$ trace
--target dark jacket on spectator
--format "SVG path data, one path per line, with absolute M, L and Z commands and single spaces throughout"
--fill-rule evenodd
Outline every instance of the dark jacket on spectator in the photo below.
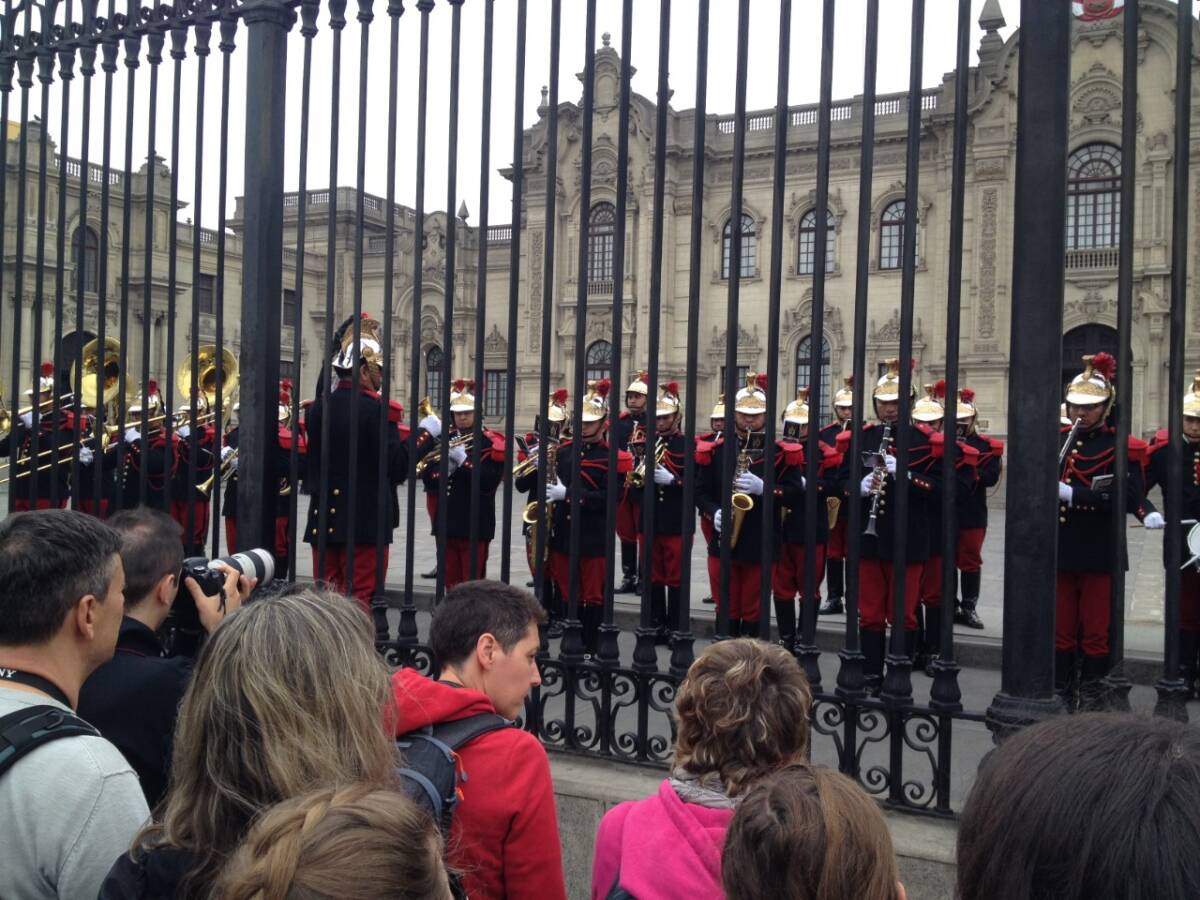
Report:
M 98 900 L 171 900 L 181 895 L 180 886 L 194 863 L 193 855 L 188 851 L 176 848 L 160 847 L 151 849 L 140 849 L 136 851 L 136 859 L 126 852 L 117 860 L 101 888 Z
M 114 657 L 94 671 L 82 686 L 77 710 L 80 716 L 97 727 L 103 736 L 116 746 L 137 773 L 149 806 L 153 811 L 166 792 L 173 737 L 178 709 L 192 673 L 192 660 L 182 657 L 162 658 L 163 648 L 154 633 L 141 622 L 127 616 L 122 621 Z

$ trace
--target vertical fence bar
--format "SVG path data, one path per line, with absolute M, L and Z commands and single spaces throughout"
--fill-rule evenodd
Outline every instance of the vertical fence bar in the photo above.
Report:
M 987 711 L 988 726 L 998 737 L 1062 709 L 1053 695 L 1053 664 L 1058 502 L 1056 462 L 1060 439 L 1058 419 L 1060 384 L 1043 376 L 1046 370 L 1057 371 L 1062 357 L 1063 283 L 1065 240 L 1066 161 L 1071 14 L 1067 5 L 1021 0 L 1020 84 L 1039 84 L 1039 90 L 1019 92 L 1016 158 L 1012 298 L 1012 321 L 1023 325 L 1011 331 L 1009 360 L 1008 425 L 1009 440 L 1008 499 L 1005 528 L 1005 569 L 1001 689 Z
M 737 362 L 742 235 L 741 217 L 743 201 L 745 161 L 746 101 L 749 33 L 749 0 L 739 0 L 736 63 L 734 142 L 729 229 L 728 298 L 726 325 L 726 346 L 724 387 L 727 417 L 722 451 L 719 456 L 721 468 L 719 483 L 723 485 L 721 510 L 719 590 L 715 639 L 720 640 L 730 636 L 730 586 L 732 510 L 730 486 L 733 482 L 739 437 L 737 427 L 730 428 L 731 420 L 736 424 Z
M 390 542 L 384 536 L 392 534 L 391 501 L 396 496 L 387 469 L 387 453 L 389 430 L 395 426 L 390 422 L 391 377 L 393 358 L 392 330 L 394 313 L 392 307 L 395 254 L 395 192 L 398 96 L 399 26 L 403 8 L 402 0 L 389 0 L 387 7 L 390 43 L 389 50 L 388 130 L 384 281 L 382 319 L 384 361 L 380 391 L 379 438 L 376 483 L 381 491 L 387 484 L 388 502 L 377 503 L 374 584 L 373 608 L 381 610 L 375 616 L 377 638 L 383 625 L 383 637 L 387 637 L 385 582 L 387 565 L 386 551 Z M 309 68 L 306 49 L 303 130 L 307 132 Z M 299 316 L 296 328 L 296 345 L 299 349 Z M 296 441 L 293 440 L 292 456 L 296 455 Z M 297 288 L 301 283 L 297 274 Z M 411 519 L 406 526 L 411 530 Z M 299 359 L 298 348 L 295 359 Z
M 9 408 L 15 416 L 20 406 L 20 393 L 22 354 L 22 324 L 25 293 L 25 258 L 28 174 L 29 92 L 33 85 L 34 56 L 31 47 L 31 31 L 32 9 L 26 6 L 24 10 L 24 35 L 17 58 L 18 82 L 21 89 L 20 135 L 18 145 L 18 163 L 14 283 L 14 317 L 11 344 L 13 348 Z M 17 461 L 21 453 L 21 441 L 9 440 L 9 471 L 11 478 L 8 487 L 8 508 L 10 513 L 15 510 L 19 487 L 16 483 Z
M 709 22 L 710 0 L 699 0 L 697 9 L 696 94 L 693 122 L 692 151 L 693 166 L 690 223 L 687 353 L 685 384 L 685 457 L 683 485 L 680 569 L 680 617 L 673 643 L 669 669 L 673 677 L 682 678 L 694 660 L 694 639 L 691 627 L 691 571 L 696 519 L 695 508 L 697 379 L 699 333 L 703 221 Z M 623 49 L 623 63 L 627 64 L 629 49 Z M 614 556 L 610 542 L 609 559 Z M 618 211 L 619 221 L 623 221 L 623 213 Z M 630 28 L 627 15 L 625 29 Z M 623 137 L 628 128 L 622 127 Z
M 911 416 L 912 352 L 915 290 L 917 209 L 919 200 L 918 185 L 920 164 L 922 61 L 923 55 L 924 0 L 913 0 L 912 13 L 905 190 L 905 216 L 900 321 L 900 392 L 896 439 L 895 528 L 893 539 L 892 630 L 882 695 L 889 702 L 900 704 L 912 701 L 911 660 L 906 631 L 906 569 L 908 562 L 908 538 L 906 527 L 910 498 L 907 478 L 913 427 Z M 898 765 L 893 764 L 892 801 L 898 803 L 902 796 Z M 897 742 L 893 734 L 893 749 Z
M 1128 454 L 1133 399 L 1131 342 L 1133 294 L 1133 253 L 1136 187 L 1138 67 L 1138 36 L 1140 9 L 1138 0 L 1128 0 L 1123 13 L 1121 180 L 1119 227 L 1119 259 L 1117 309 L 1116 445 L 1114 455 L 1112 510 L 1113 547 L 1121 548 L 1126 545 Z M 1133 686 L 1124 668 L 1124 641 L 1126 566 L 1127 553 L 1118 551 L 1112 558 L 1109 632 L 1110 668 L 1105 680 L 1111 707 L 1129 711 L 1129 694 Z
M 643 672 L 658 671 L 656 647 L 657 627 L 654 604 L 653 566 L 657 488 L 653 476 L 656 464 L 657 410 L 660 359 L 665 200 L 668 113 L 670 97 L 669 75 L 671 0 L 660 0 L 658 66 L 651 236 L 651 261 L 648 329 L 647 394 L 645 413 L 645 443 L 644 460 L 645 472 L 640 511 L 641 523 L 638 559 L 640 570 L 641 606 L 632 668 Z
M 198 293 L 201 276 L 203 185 L 206 65 L 209 54 L 212 28 L 208 18 L 197 18 L 194 28 L 194 51 L 197 59 L 196 82 L 195 143 L 193 181 L 191 294 L 190 317 L 192 376 L 189 391 L 189 421 L 190 429 L 188 455 L 189 464 L 188 483 L 189 500 L 188 519 L 188 535 L 189 553 L 202 554 L 206 543 L 206 522 L 196 527 L 194 507 L 198 480 L 196 471 L 198 432 L 197 414 L 198 358 L 200 327 L 200 309 Z M 212 427 L 212 452 L 213 479 L 210 491 L 212 526 L 219 529 L 222 479 L 220 458 L 224 430 L 220 421 L 215 419 L 204 428 Z M 186 57 L 186 31 L 181 35 L 179 51 Z M 168 375 L 174 373 L 173 358 L 167 367 Z M 172 353 L 174 337 L 168 340 L 168 352 Z M 172 232 L 176 229 L 174 212 L 172 214 Z M 173 176 L 177 163 L 177 152 L 172 168 Z M 172 305 L 174 301 L 174 279 L 172 279 Z M 169 321 L 174 322 L 175 314 L 173 309 Z M 221 358 L 217 355 L 217 365 L 221 367 Z M 178 83 L 179 70 L 177 61 L 176 79 Z M 176 241 L 173 233 L 172 249 Z M 178 109 L 178 87 L 176 93 Z
M 558 98 L 561 43 L 561 0 L 551 0 L 550 65 L 545 163 L 546 167 L 545 236 L 542 276 L 543 281 L 540 353 L 540 376 L 536 407 L 542 414 L 538 416 L 537 509 L 540 526 L 548 525 L 549 506 L 545 502 L 547 479 L 546 455 L 548 423 L 544 408 L 551 389 L 549 385 L 552 335 L 552 315 L 555 296 L 554 271 L 557 205 L 558 151 Z M 545 558 L 548 538 L 547 527 L 537 527 L 534 545 L 534 580 L 536 596 L 545 608 Z
M 469 540 L 469 577 L 472 581 L 480 576 L 478 563 L 479 517 L 481 506 L 481 468 L 483 433 L 483 412 L 486 392 L 484 358 L 486 316 L 487 282 L 491 127 L 491 89 L 493 42 L 494 0 L 485 0 L 484 21 L 480 166 L 479 222 L 476 229 L 478 248 L 476 281 L 475 364 L 474 373 L 475 383 L 476 411 L 471 444 L 471 482 Z M 489 499 L 494 513 L 494 494 Z
M 187 28 L 175 16 L 170 31 L 171 42 L 170 53 L 173 63 L 169 199 L 168 248 L 167 324 L 165 375 L 166 386 L 164 412 L 170 414 L 175 408 L 174 402 L 178 259 L 178 182 L 182 65 L 186 55 Z M 185 552 L 190 555 L 200 552 L 203 546 L 196 548 L 194 538 L 196 529 L 195 486 L 197 482 L 197 453 L 199 438 L 196 426 L 195 388 L 198 329 L 191 329 L 193 386 L 187 399 L 190 415 L 187 421 L 187 481 L 182 487 L 186 504 L 183 523 Z M 177 479 L 169 477 L 167 485 L 169 494 L 178 491 Z M 194 221 L 193 232 L 198 234 L 200 226 L 198 211 L 193 209 Z
M 45 283 L 46 229 L 49 99 L 54 77 L 54 50 L 47 45 L 52 41 L 57 1 L 51 0 L 42 10 L 42 31 L 36 56 L 38 64 L 38 79 L 41 84 L 41 111 L 39 123 L 37 212 L 36 216 L 35 279 L 31 321 L 32 331 L 31 354 L 31 385 L 32 389 L 29 460 L 26 466 L 29 477 L 23 488 L 27 493 L 30 508 L 36 508 L 38 497 L 38 456 L 43 441 L 41 420 L 43 416 L 39 380 L 41 372 Z M 57 378 L 52 378 L 52 396 L 59 392 Z M 55 441 L 58 437 L 52 432 L 50 438 Z M 13 470 L 14 480 L 20 474 Z M 53 448 L 55 444 L 47 443 L 47 448 Z
M 790 63 L 790 30 L 791 0 L 781 0 L 778 34 L 777 77 L 777 99 L 774 117 L 774 140 L 770 271 L 769 275 L 767 377 L 765 428 L 766 435 L 763 474 L 763 492 L 758 502 L 762 504 L 764 535 L 771 534 L 761 542 L 759 597 L 760 613 L 758 635 L 762 640 L 770 641 L 773 573 L 776 555 L 783 547 L 775 541 L 778 529 L 773 526 L 780 518 L 775 495 L 776 469 L 779 453 L 776 447 L 778 398 L 780 292 L 782 284 L 783 201 L 786 184 L 786 145 L 788 121 L 788 82 Z M 780 640 L 784 639 L 785 620 L 776 613 Z M 794 642 L 794 630 L 789 641 Z M 820 681 L 818 668 L 816 682 Z
M 942 481 L 941 514 L 943 525 L 943 539 L 940 551 L 943 562 L 941 590 L 942 603 L 937 658 L 933 661 L 934 679 L 931 689 L 931 707 L 952 712 L 961 709 L 961 691 L 958 684 L 958 666 L 954 658 L 953 635 L 953 605 L 958 582 L 956 558 L 958 538 L 956 460 L 952 449 L 957 431 L 957 404 L 959 387 L 959 366 L 964 230 L 968 108 L 970 73 L 970 23 L 971 6 L 969 0 L 959 0 L 954 111 L 946 340 L 946 414 L 943 420 L 944 448 L 941 476 Z
M 163 30 L 155 24 L 147 27 L 147 51 L 146 60 L 149 66 L 149 82 L 146 133 L 148 147 L 146 169 L 143 270 L 143 291 L 141 353 L 141 370 L 143 387 L 151 381 L 151 336 L 153 332 L 153 280 L 155 188 L 158 170 L 156 146 L 158 70 L 161 63 L 164 38 Z M 140 419 L 140 460 L 138 493 L 139 503 L 146 503 L 149 489 L 150 455 L 151 443 L 149 431 L 151 412 L 149 403 L 142 402 Z M 173 460 L 171 408 L 164 405 L 160 427 L 166 438 L 165 453 Z M 170 474 L 172 467 L 168 462 L 163 475 L 164 500 L 169 508 L 171 493 Z M 169 372 L 166 381 L 171 382 Z
M 589 279 L 588 252 L 594 122 L 596 0 L 586 0 L 582 116 L 582 141 L 580 163 L 579 237 L 578 246 L 574 349 L 574 373 L 572 418 L 574 438 L 571 456 L 571 480 L 568 497 L 570 529 L 569 537 L 567 611 L 559 657 L 566 662 L 582 662 L 584 650 L 580 612 L 580 574 L 582 463 L 586 448 L 583 432 L 583 401 L 586 388 L 585 369 L 585 341 Z M 574 741 L 574 727 L 568 732 L 568 742 Z
M 127 426 L 129 362 L 132 357 L 129 348 L 129 290 L 131 261 L 133 157 L 133 124 L 135 108 L 136 71 L 138 67 L 141 41 L 137 23 L 138 0 L 128 0 L 128 13 L 121 27 L 124 47 L 124 64 L 127 71 L 126 86 L 124 167 L 122 181 L 122 208 L 119 331 L 119 342 L 127 363 L 121 366 L 118 387 L 118 434 L 125 435 Z M 118 503 L 121 508 L 137 505 L 128 501 L 140 498 L 138 485 L 129 485 L 130 471 L 129 443 L 123 437 L 118 446 Z M 138 461 L 144 465 L 144 454 Z
M 1167 450 L 1168 477 L 1164 492 L 1168 514 L 1165 533 L 1165 583 L 1163 673 L 1155 686 L 1157 694 L 1155 713 L 1182 721 L 1188 718 L 1186 709 L 1187 687 L 1180 675 L 1180 607 L 1182 547 L 1183 446 L 1181 398 L 1184 392 L 1185 336 L 1185 313 L 1187 302 L 1188 223 L 1191 127 L 1193 18 L 1191 0 L 1178 0 L 1176 25 L 1177 31 L 1175 105 L 1171 255 L 1171 288 L 1167 392 L 1169 444 Z M 1122 168 L 1131 180 L 1134 170 Z M 1123 210 L 1122 216 L 1131 216 L 1132 210 Z
M 429 14 L 433 8 L 433 0 L 418 0 L 417 8 L 420 13 L 420 43 L 418 85 L 418 108 L 416 128 L 416 174 L 413 279 L 410 332 L 410 431 L 408 447 L 409 466 L 407 502 L 404 596 L 398 633 L 398 641 L 404 645 L 416 644 L 417 640 L 416 612 L 413 595 L 413 582 L 415 543 L 415 497 L 418 478 L 416 474 L 416 445 L 419 416 L 418 412 L 421 345 L 421 324 L 425 227 L 425 168 L 429 41 Z
M 5 0 L 3 16 L 3 32 L 0 36 L 0 121 L 5 125 L 0 130 L 0 301 L 4 296 L 3 285 L 8 209 L 8 165 L 9 135 L 8 120 L 10 100 L 15 66 L 16 44 L 14 29 L 17 14 L 12 11 L 12 0 Z M 9 441 L 9 473 L 16 474 L 11 461 L 16 458 L 12 454 L 18 443 L 14 438 L 14 433 L 10 430 Z M 14 337 L 11 341 L 14 360 L 19 360 L 19 341 Z M 7 510 L 11 512 L 14 493 L 11 481 L 7 490 L 8 498 Z M 20 304 L 20 293 L 16 292 L 13 297 L 14 316 Z M 22 183 L 18 183 L 18 205 L 24 192 Z M 18 217 L 16 224 L 19 232 L 23 227 L 23 219 Z M 8 407 L 11 415 L 17 408 L 15 401 Z M 20 132 L 24 132 L 25 124 L 23 119 L 18 123 Z M 4 304 L 0 302 L 0 322 L 2 322 Z M 16 383 L 9 385 L 15 398 Z M 0 403 L 3 403 L 3 390 L 0 386 Z
M 75 359 L 72 367 L 71 390 L 76 400 L 76 413 L 73 425 L 73 444 L 76 449 L 73 455 L 71 473 L 72 508 L 78 510 L 88 508 L 84 492 L 84 481 L 89 487 L 101 480 L 104 464 L 101 442 L 94 433 L 83 436 L 82 374 L 83 344 L 82 337 L 85 326 L 84 297 L 89 260 L 87 251 L 88 203 L 90 169 L 91 87 L 94 74 L 97 41 L 94 16 L 97 0 L 86 0 L 83 4 L 83 20 L 79 48 L 82 83 L 81 120 L 81 147 L 79 169 L 78 231 L 80 238 L 78 257 L 75 263 Z M 83 479 L 79 448 L 84 440 L 93 440 L 94 466 L 90 478 Z M 102 405 L 103 388 L 102 379 L 97 378 L 97 407 Z M 92 508 L 98 518 L 104 515 L 97 502 Z M 0 168 L 0 180 L 7 180 L 6 165 Z M 0 198 L 0 211 L 5 208 Z M 7 121 L 0 115 L 0 122 Z
M 302 476 L 307 472 L 301 470 L 300 445 L 305 438 L 300 426 L 300 369 L 304 315 L 304 275 L 306 255 L 307 209 L 308 204 L 307 175 L 313 38 L 318 34 L 317 21 L 320 9 L 319 0 L 305 0 L 300 4 L 301 32 L 304 42 L 301 95 L 301 115 L 299 135 L 299 179 L 297 195 L 297 208 L 295 282 L 295 321 L 293 335 L 294 384 L 291 396 L 291 445 L 289 453 L 289 481 L 291 493 L 288 503 L 288 534 L 289 564 L 288 579 L 294 582 L 298 569 L 299 494 Z M 392 79 L 394 92 L 395 66 L 393 62 Z M 392 296 L 388 287 L 384 296 Z M 389 266 L 393 257 L 389 250 Z M 394 158 L 394 149 L 388 160 Z M 376 583 L 383 583 L 380 576 Z
M 373 19 L 372 0 L 358 0 L 357 20 L 360 24 L 359 45 L 358 106 L 353 254 L 354 276 L 352 288 L 352 336 L 351 371 L 353 397 L 357 398 L 361 381 L 361 355 L 363 283 L 363 248 L 364 236 L 366 145 L 370 24 Z M 356 548 L 357 490 L 348 490 L 346 500 L 345 593 L 353 596 L 355 592 L 354 580 Z M 350 406 L 349 423 L 348 459 L 357 467 L 359 456 L 360 406 L 356 399 Z M 322 459 L 328 458 L 332 447 L 327 443 L 322 443 Z M 332 179 L 329 186 L 331 195 L 337 190 L 337 181 Z M 376 584 L 373 594 L 377 597 L 382 591 L 382 584 Z M 387 397 L 381 395 L 381 406 L 388 407 Z M 322 418 L 323 427 L 331 417 L 327 415 Z
M 72 449 L 66 484 L 60 484 L 60 473 L 67 460 L 61 460 L 58 449 L 64 427 L 61 393 L 70 379 L 61 377 L 68 361 L 61 359 L 64 315 L 67 214 L 67 162 L 69 146 L 70 99 L 75 51 L 70 32 L 73 24 L 73 2 L 67 0 L 65 20 L 66 31 L 58 46 L 61 98 L 59 148 L 57 155 L 58 182 L 57 187 L 58 198 L 57 218 L 54 313 L 54 334 L 51 352 L 55 372 L 51 419 L 53 426 L 49 460 L 50 492 L 51 505 L 57 507 L 60 501 L 66 502 L 69 497 L 61 495 L 63 490 L 73 493 L 79 479 L 69 477 L 78 470 L 78 426 L 72 425 Z M 71 400 L 75 414 L 72 418 L 77 423 L 80 410 L 78 393 L 72 393 Z M 39 454 L 34 469 L 47 462 Z
M 818 515 L 827 514 L 818 504 L 823 499 L 817 487 L 821 478 L 822 452 L 820 438 L 820 412 L 826 405 L 822 392 L 821 368 L 824 357 L 824 336 L 827 229 L 830 162 L 830 146 L 835 20 L 835 2 L 826 0 L 822 20 L 821 82 L 818 123 L 816 210 L 813 258 L 813 293 L 809 344 L 811 365 L 808 377 L 809 393 L 809 422 L 805 453 L 805 536 L 803 592 L 800 611 L 802 617 L 801 640 L 797 650 L 814 690 L 820 690 L 821 680 L 816 634 L 819 577 L 817 555 Z
M 441 403 L 444 426 L 441 437 L 441 451 L 438 464 L 438 514 L 436 526 L 436 545 L 440 555 L 435 587 L 435 598 L 438 603 L 444 595 L 449 517 L 449 456 L 450 424 L 454 417 L 450 410 L 451 376 L 454 358 L 453 346 L 457 236 L 457 204 L 458 111 L 460 83 L 461 19 L 462 0 L 449 0 L 452 9 L 448 112 L 449 122 L 447 163 L 446 243 L 444 291 L 442 382 L 444 388 Z M 479 417 L 478 386 L 475 392 L 475 415 Z M 475 553 L 474 547 L 469 547 L 469 553 Z
M 338 349 L 333 346 L 336 289 L 333 269 L 328 263 L 336 258 L 338 192 L 337 188 L 340 121 L 341 47 L 345 18 L 346 0 L 329 0 L 329 28 L 332 33 L 330 76 L 331 83 L 329 173 L 327 199 L 327 263 L 325 297 L 325 342 L 315 403 L 324 405 L 337 384 L 329 381 L 335 377 L 331 368 L 331 355 Z M 326 553 L 328 533 L 330 443 L 330 415 L 320 416 L 319 438 L 318 531 L 313 549 L 315 556 L 315 577 L 318 582 L 326 579 Z M 356 382 L 359 376 L 356 370 L 352 375 L 351 390 L 357 391 Z M 353 570 L 347 567 L 347 574 Z
M 109 17 L 103 22 L 100 39 L 104 88 L 102 120 L 102 147 L 100 203 L 100 233 L 97 248 L 97 339 L 99 348 L 105 347 L 107 326 L 110 203 L 112 178 L 111 171 L 113 92 L 113 77 L 116 72 L 119 48 L 116 24 L 113 19 L 113 4 L 110 0 Z M 98 515 L 103 515 L 106 487 L 111 493 L 111 503 L 115 508 L 119 502 L 118 484 L 103 472 L 107 461 L 98 465 L 94 482 L 92 501 Z M 110 410 L 108 403 L 97 402 L 94 436 L 98 448 Z M 124 374 L 127 367 L 123 354 L 119 362 L 118 395 L 113 401 L 114 408 L 124 408 Z M 122 431 L 118 429 L 115 438 L 118 461 L 123 453 L 124 443 Z M 119 479 L 122 469 L 118 463 L 115 477 Z M 98 399 L 103 395 L 98 383 L 97 388 Z M 82 177 L 88 177 L 85 171 Z
M 222 358 L 224 351 L 224 300 L 225 292 L 226 210 L 228 155 L 230 62 L 235 46 L 237 19 L 231 11 L 219 17 L 219 49 L 222 54 L 222 85 L 218 174 L 218 217 L 216 263 L 217 268 L 214 303 L 215 311 L 214 334 L 217 358 Z M 218 435 L 223 434 L 224 372 L 223 367 L 218 367 L 216 375 L 215 417 L 214 426 Z M 218 532 L 214 531 L 212 556 L 218 556 Z M 214 520 L 219 516 L 219 503 L 214 509 Z M 239 417 L 239 449 L 240 445 L 240 421 Z M 214 529 L 220 527 L 214 522 Z
M 513 450 L 516 429 L 515 406 L 516 345 L 518 338 L 517 316 L 520 300 L 520 268 L 522 229 L 521 215 L 524 175 L 524 120 L 525 48 L 527 32 L 527 0 L 518 0 L 517 6 L 514 105 L 513 128 L 511 226 L 509 266 L 509 299 L 507 317 L 506 393 L 505 400 L 505 451 L 506 469 L 503 484 L 500 580 L 509 583 L 512 536 L 513 482 L 511 471 L 515 458 Z
M 239 543 L 251 547 L 274 546 L 274 524 L 279 473 L 277 469 L 279 353 L 282 290 L 283 210 L 283 168 L 279 163 L 285 155 L 285 122 L 287 34 L 295 20 L 295 13 L 284 0 L 265 0 L 242 11 L 247 27 L 246 151 L 241 332 L 243 346 L 254 349 L 242 355 L 243 375 L 239 427 L 239 492 L 237 528 Z

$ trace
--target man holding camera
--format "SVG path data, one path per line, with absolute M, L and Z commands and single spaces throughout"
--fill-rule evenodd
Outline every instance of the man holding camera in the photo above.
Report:
M 113 658 L 96 669 L 80 691 L 79 712 L 120 750 L 136 771 L 150 807 L 158 805 L 166 790 L 177 711 L 191 676 L 193 660 L 186 656 L 165 657 L 159 634 L 168 620 L 179 592 L 184 556 L 181 527 L 165 512 L 142 507 L 117 513 L 109 522 L 120 537 L 120 554 L 125 573 L 124 610 Z M 226 576 L 220 592 L 207 596 L 193 577 L 184 578 L 183 587 L 194 606 L 204 633 L 210 633 L 248 598 L 257 582 L 217 562 Z
M 149 810 L 132 769 L 114 746 L 72 713 L 82 684 L 93 670 L 111 658 L 121 620 L 124 579 L 117 535 L 99 520 L 77 511 L 48 510 L 15 514 L 0 523 L 0 820 L 5 834 L 0 842 L 0 894 L 15 898 L 95 897 L 113 861 L 128 849 L 134 835 L 148 819 Z

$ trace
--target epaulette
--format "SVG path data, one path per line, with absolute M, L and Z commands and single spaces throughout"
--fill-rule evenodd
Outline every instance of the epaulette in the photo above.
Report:
M 820 465 L 821 471 L 829 471 L 837 469 L 840 466 L 843 459 L 843 454 L 827 444 L 819 441 L 822 452 L 822 459 Z
M 633 456 L 627 451 L 618 449 L 617 460 L 617 470 L 619 474 L 626 474 L 632 472 L 633 468 Z
M 713 458 L 713 451 L 717 447 L 719 442 L 707 442 L 697 441 L 695 445 L 694 454 L 696 463 L 700 465 L 711 465 Z
M 491 444 L 490 449 L 491 457 L 492 461 L 503 463 L 505 459 L 505 436 L 501 433 L 489 430 L 485 432 L 485 437 L 490 439 Z
M 393 399 L 388 401 L 388 418 L 390 422 L 398 424 L 402 423 L 404 419 L 404 410 L 403 405 L 398 401 Z
M 1128 440 L 1128 456 L 1129 460 L 1144 465 L 1148 458 L 1150 450 L 1150 445 L 1145 441 L 1131 435 Z
M 803 467 L 805 464 L 805 459 L 804 448 L 802 444 L 781 441 L 777 441 L 777 447 L 780 452 L 777 456 L 777 463 L 780 459 L 784 464 L 796 467 Z

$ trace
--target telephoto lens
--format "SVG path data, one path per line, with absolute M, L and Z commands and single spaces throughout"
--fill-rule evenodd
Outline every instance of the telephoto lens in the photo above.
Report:
M 275 559 L 266 549 L 256 548 L 209 561 L 206 557 L 189 557 L 184 560 L 179 582 L 180 588 L 165 624 L 165 634 L 169 655 L 194 656 L 203 640 L 204 633 L 193 598 L 184 585 L 185 580 L 190 577 L 196 581 L 202 593 L 207 596 L 214 596 L 220 593 L 227 577 L 226 572 L 217 566 L 222 564 L 249 578 L 257 579 L 256 590 L 265 587 L 273 581 L 275 574 Z

